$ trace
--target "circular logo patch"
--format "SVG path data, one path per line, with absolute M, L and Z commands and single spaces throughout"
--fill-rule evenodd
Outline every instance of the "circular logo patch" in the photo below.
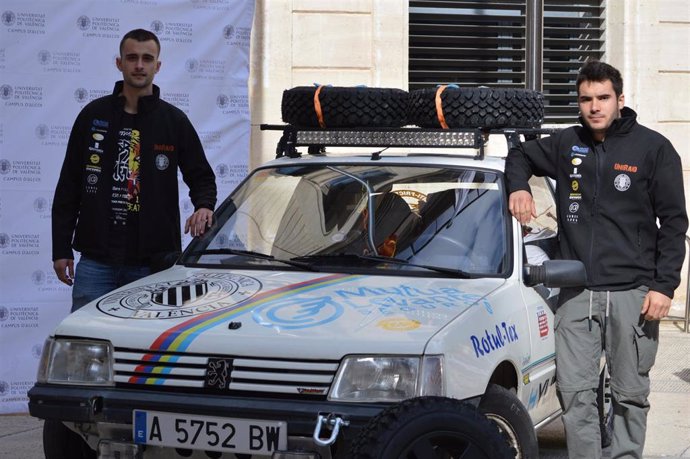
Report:
M 13 94 L 13 90 L 12 86 L 8 85 L 4 85 L 0 86 L 0 97 L 5 100 L 7 100 L 11 98 Z
M 84 31 L 88 30 L 91 24 L 91 19 L 87 16 L 80 16 L 77 20 L 77 26 L 78 26 L 80 30 Z
M 40 64 L 42 65 L 46 65 L 50 63 L 51 61 L 51 54 L 49 51 L 45 50 L 41 50 L 38 54 L 38 59 Z
M 569 209 L 570 213 L 576 213 L 579 209 L 579 204 L 576 202 L 574 202 L 570 204 Z
M 93 185 L 97 183 L 98 182 L 98 178 L 97 175 L 93 174 L 90 174 L 87 178 L 87 182 L 91 185 Z
M 614 185 L 617 190 L 623 192 L 621 191 L 625 191 L 630 188 L 631 182 L 630 177 L 626 174 L 619 174 L 614 180 Z
M 166 155 L 162 154 L 160 154 L 155 157 L 155 162 L 157 169 L 162 170 L 160 171 L 167 169 L 169 165 L 169 160 Z
M 582 159 L 577 157 L 576 157 L 572 159 L 571 162 L 573 165 L 577 166 L 581 164 L 582 164 Z
M 41 139 L 45 139 L 48 136 L 49 130 L 48 126 L 44 124 L 39 124 L 35 129 L 35 133 L 37 138 Z
M 48 203 L 46 199 L 41 197 L 34 199 L 34 203 L 33 206 L 35 211 L 38 212 L 44 212 L 46 211 L 48 207 Z
M 261 290 L 261 282 L 251 277 L 226 273 L 208 273 L 193 276 L 189 278 L 145 285 L 117 292 L 106 296 L 97 303 L 97 308 L 105 314 L 117 317 L 140 319 L 164 319 L 187 318 L 213 311 L 228 309 L 251 297 Z

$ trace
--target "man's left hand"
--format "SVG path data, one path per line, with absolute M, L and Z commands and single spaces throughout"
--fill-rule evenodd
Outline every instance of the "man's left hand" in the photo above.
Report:
M 211 227 L 213 215 L 213 211 L 205 208 L 200 208 L 192 214 L 186 221 L 184 233 L 186 234 L 191 231 L 191 236 L 199 236 L 204 234 L 207 228 Z
M 645 297 L 640 314 L 644 315 L 645 320 L 659 320 L 666 317 L 668 315 L 671 305 L 671 298 L 659 292 L 650 290 Z

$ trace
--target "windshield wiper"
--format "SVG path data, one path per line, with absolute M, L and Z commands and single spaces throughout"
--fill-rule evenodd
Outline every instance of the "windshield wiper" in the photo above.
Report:
M 319 271 L 311 263 L 303 262 L 292 259 L 287 260 L 285 259 L 278 259 L 271 255 L 259 252 L 236 249 L 228 248 L 219 248 L 217 249 L 207 249 L 190 252 L 190 256 L 213 255 L 237 255 L 264 260 L 273 261 L 300 268 L 311 271 Z
M 412 263 L 407 260 L 373 255 L 365 255 L 350 253 L 339 253 L 337 254 L 330 254 L 310 255 L 291 258 L 290 261 L 303 262 L 307 261 L 334 260 L 341 260 L 345 263 L 354 259 L 372 261 L 382 263 L 396 264 L 425 269 L 455 276 L 461 278 L 469 278 L 474 277 L 469 273 L 459 270 L 437 266 Z

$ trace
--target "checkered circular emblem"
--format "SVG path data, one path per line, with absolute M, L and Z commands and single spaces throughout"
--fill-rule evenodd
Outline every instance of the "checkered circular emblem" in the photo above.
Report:
M 262 289 L 261 283 L 255 278 L 227 273 L 205 273 L 184 279 L 153 283 L 115 292 L 98 301 L 97 308 L 102 312 L 115 317 L 142 319 L 165 319 L 186 318 L 213 311 L 227 309 L 253 296 Z

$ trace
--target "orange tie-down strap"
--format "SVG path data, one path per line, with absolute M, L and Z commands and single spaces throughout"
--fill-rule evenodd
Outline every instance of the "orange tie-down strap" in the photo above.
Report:
M 446 89 L 447 85 L 440 85 L 437 89 L 435 97 L 435 104 L 436 108 L 437 116 L 440 126 L 444 129 L 449 129 L 445 119 L 443 112 L 441 94 Z
M 324 85 L 319 85 L 314 94 L 314 107 L 319 125 L 321 128 L 325 128 L 326 126 L 323 116 L 323 114 L 319 98 L 320 93 Z

